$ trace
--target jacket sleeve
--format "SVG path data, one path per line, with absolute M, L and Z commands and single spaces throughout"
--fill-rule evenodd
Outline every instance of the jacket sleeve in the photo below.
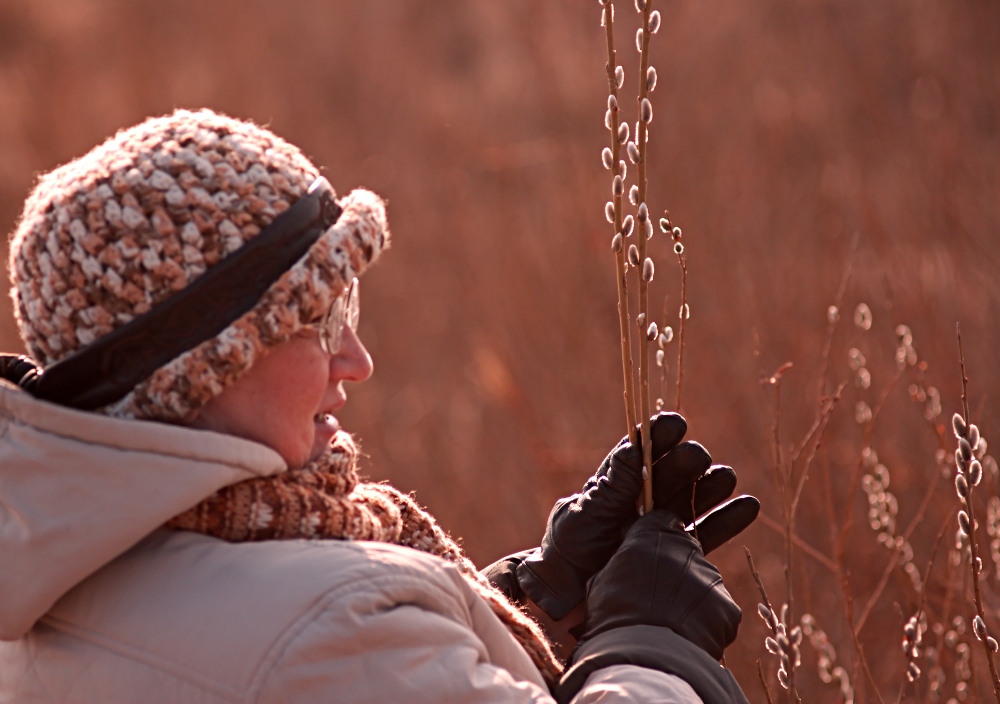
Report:
M 320 704 L 324 702 L 401 702 L 445 704 L 556 704 L 542 684 L 517 677 L 505 668 L 490 662 L 487 648 L 472 628 L 447 616 L 412 605 L 400 605 L 384 610 L 361 613 L 330 609 L 314 611 L 298 623 L 275 648 L 275 656 L 260 678 L 258 704 Z M 702 704 L 693 691 L 680 678 L 633 665 L 618 665 L 594 672 L 574 698 L 573 704 L 615 703 Z
M 664 673 L 660 671 L 632 665 L 614 665 L 592 673 L 583 688 L 570 704 L 632 704 L 636 703 L 649 704 L 703 704 L 702 700 L 686 682 L 677 676 Z

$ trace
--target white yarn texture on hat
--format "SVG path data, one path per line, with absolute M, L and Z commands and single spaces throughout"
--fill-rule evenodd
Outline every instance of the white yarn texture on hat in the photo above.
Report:
M 133 319 L 185 286 L 261 232 L 273 219 L 304 195 L 320 172 L 298 149 L 263 127 L 212 112 L 180 110 L 122 131 L 85 155 L 43 176 L 25 203 L 23 215 L 11 239 L 9 265 L 15 313 L 22 338 L 31 355 L 44 365 L 51 365 Z M 112 415 L 178 422 L 222 391 L 252 366 L 258 356 L 289 338 L 303 326 L 319 319 L 354 276 L 360 275 L 390 243 L 383 200 L 371 192 L 357 189 L 341 200 L 342 216 L 264 295 L 255 307 L 219 334 L 167 363 L 120 401 L 101 411 Z

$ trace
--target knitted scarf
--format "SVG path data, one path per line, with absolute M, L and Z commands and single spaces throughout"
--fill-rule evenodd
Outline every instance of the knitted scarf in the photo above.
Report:
M 167 528 L 199 532 L 232 542 L 292 539 L 348 539 L 384 542 L 405 546 L 438 556 L 454 564 L 473 589 L 482 597 L 525 650 L 550 686 L 557 682 L 563 669 L 540 627 L 481 576 L 456 542 L 412 498 L 385 484 L 360 483 L 356 467 L 358 451 L 350 435 L 340 430 L 322 457 L 299 470 L 291 470 L 271 477 L 250 479 L 224 488 L 191 509 L 167 522 Z

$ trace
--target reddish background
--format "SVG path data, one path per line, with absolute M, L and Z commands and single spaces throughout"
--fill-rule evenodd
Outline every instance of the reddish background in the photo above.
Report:
M 371 0 L 359 2 L 47 0 L 0 0 L 0 219 L 10 231 L 36 175 L 83 153 L 117 129 L 178 107 L 208 107 L 266 124 L 311 154 L 338 190 L 369 186 L 388 198 L 395 246 L 365 280 L 361 334 L 376 359 L 375 378 L 353 390 L 342 421 L 362 439 L 369 474 L 415 493 L 481 564 L 538 542 L 552 500 L 578 488 L 624 431 L 611 236 L 601 211 L 609 186 L 598 153 L 608 140 L 602 122 L 607 87 L 597 2 Z M 761 365 L 768 373 L 787 360 L 781 420 L 786 445 L 801 437 L 813 419 L 827 308 L 833 301 L 855 232 L 861 236 L 831 356 L 830 379 L 849 383 L 805 488 L 797 531 L 822 554 L 833 555 L 821 465 L 828 468 L 836 522 L 842 517 L 863 434 L 853 415 L 859 399 L 875 405 L 895 371 L 895 325 L 907 323 L 948 417 L 960 404 L 954 322 L 963 322 L 974 416 L 989 439 L 996 425 L 998 313 L 1000 6 L 991 1 L 679 0 L 660 4 L 664 25 L 653 41 L 652 62 L 659 70 L 648 162 L 652 211 L 669 209 L 687 244 L 690 306 L 683 407 L 694 437 L 740 473 L 741 489 L 760 495 L 766 515 L 780 520 L 781 506 L 770 467 L 769 418 L 759 384 L 752 331 L 759 332 Z M 751 546 L 775 602 L 783 600 L 781 536 L 760 522 L 715 556 L 748 618 L 728 659 L 753 701 L 762 699 L 753 661 L 762 658 L 776 688 L 741 544 Z M 872 437 L 889 470 L 905 527 L 935 476 L 936 439 L 907 393 L 908 375 L 892 391 Z M 901 625 L 917 605 L 907 577 L 897 569 L 861 637 L 884 697 L 895 697 L 902 680 Z M 797 615 L 809 608 L 829 633 L 843 663 L 858 681 L 837 578 L 817 561 L 796 551 Z M 854 596 L 862 605 L 873 591 L 889 555 L 866 524 L 864 494 L 858 491 L 848 559 Z M 658 267 L 651 298 L 656 319 L 676 325 L 680 280 L 668 239 L 657 235 L 649 246 Z M 941 524 L 959 505 L 944 480 L 911 540 L 922 572 Z M 638 60 L 632 38 L 638 20 L 630 5 L 619 1 L 617 38 L 627 94 L 635 94 Z M 816 679 L 815 654 L 806 646 L 799 682 L 811 701 L 836 701 L 836 690 Z M 863 350 L 874 382 L 868 391 L 855 389 L 846 351 L 854 345 Z M 0 341 L 7 350 L 20 348 L 6 298 L 0 304 Z M 864 333 L 851 324 L 852 310 L 863 300 L 874 310 L 874 327 Z M 991 626 L 998 627 L 993 567 L 986 582 Z M 943 586 L 928 596 L 933 622 L 940 616 Z M 945 700 L 956 682 L 947 656 Z M 944 550 L 935 569 L 944 578 Z

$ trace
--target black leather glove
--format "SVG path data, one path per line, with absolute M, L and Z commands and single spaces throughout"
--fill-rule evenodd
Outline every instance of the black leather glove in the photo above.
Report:
M 525 595 L 516 578 L 516 569 L 525 558 L 539 549 L 535 548 L 506 556 L 479 571 L 480 574 L 488 580 L 490 584 L 502 592 L 511 602 L 522 603 Z
M 705 702 L 746 702 L 730 673 L 718 664 L 726 647 L 736 638 L 742 612 L 725 588 L 718 570 L 705 559 L 700 543 L 684 529 L 684 521 L 670 510 L 658 509 L 634 521 L 619 549 L 589 585 L 583 634 L 557 690 L 559 701 L 569 701 L 593 670 L 615 664 L 636 664 L 674 674 L 688 682 Z M 760 508 L 754 497 L 740 497 L 718 511 L 732 525 L 749 524 Z
M 523 558 L 515 567 L 518 584 L 524 593 L 554 620 L 560 620 L 584 599 L 588 580 L 604 566 L 618 547 L 627 528 L 637 518 L 636 503 L 642 491 L 642 463 L 641 442 L 633 446 L 626 437 L 612 451 L 578 494 L 559 500 L 550 514 L 540 549 Z M 651 420 L 654 506 L 671 509 L 687 523 L 732 494 L 736 483 L 736 473 L 729 467 L 711 467 L 711 457 L 699 443 L 681 441 L 687 429 L 686 421 L 677 413 L 660 413 Z M 746 527 L 731 525 L 732 514 L 724 512 L 697 528 L 707 553 Z

